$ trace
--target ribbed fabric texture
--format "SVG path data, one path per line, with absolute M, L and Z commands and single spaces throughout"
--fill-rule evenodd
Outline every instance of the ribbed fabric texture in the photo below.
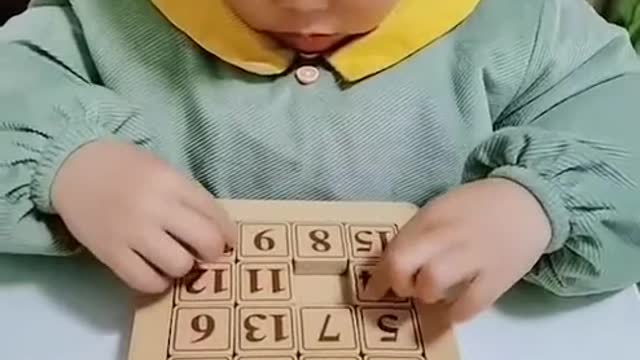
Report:
M 77 1 L 48 0 L 32 3 L 32 9 L 0 31 L 0 252 L 62 254 L 55 232 L 46 227 L 51 183 L 64 159 L 84 143 L 112 136 L 147 147 L 205 185 L 213 194 L 221 198 L 403 201 L 421 205 L 462 183 L 488 177 L 504 177 L 524 185 L 538 199 L 553 222 L 553 240 L 546 253 L 526 279 L 561 295 L 587 294 L 622 288 L 640 280 L 640 210 L 637 96 L 640 91 L 640 66 L 625 31 L 604 23 L 583 0 L 485 0 L 468 20 L 443 38 L 390 69 L 358 83 L 349 84 L 324 63 L 311 63 L 322 71 L 317 82 L 303 87 L 296 79 L 293 70 L 279 77 L 262 77 L 241 71 L 202 51 L 164 19 L 147 0 Z

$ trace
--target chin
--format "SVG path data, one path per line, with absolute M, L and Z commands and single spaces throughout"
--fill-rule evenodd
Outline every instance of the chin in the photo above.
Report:
M 318 53 L 331 51 L 345 42 L 352 37 L 352 35 L 338 34 L 307 35 L 284 33 L 277 33 L 275 34 L 270 34 L 271 36 L 290 49 L 305 53 Z

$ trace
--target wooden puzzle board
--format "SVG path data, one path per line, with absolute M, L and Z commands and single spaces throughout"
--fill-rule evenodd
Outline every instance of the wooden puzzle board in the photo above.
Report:
M 169 292 L 161 296 L 140 298 L 136 308 L 130 342 L 129 360 L 250 360 L 255 359 L 288 360 L 300 359 L 313 360 L 457 360 L 459 355 L 452 328 L 443 318 L 437 307 L 428 307 L 413 301 L 389 296 L 379 301 L 362 298 L 361 293 L 368 279 L 369 271 L 400 227 L 414 215 L 417 209 L 407 204 L 268 201 L 234 201 L 220 202 L 236 222 L 239 235 L 237 246 L 218 263 L 201 265 L 190 274 L 179 280 Z

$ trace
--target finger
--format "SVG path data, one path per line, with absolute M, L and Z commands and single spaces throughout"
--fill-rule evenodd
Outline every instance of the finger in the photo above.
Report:
M 482 272 L 478 277 L 477 276 L 450 306 L 450 317 L 452 321 L 458 323 L 467 321 L 490 307 L 504 293 L 500 289 L 499 283 L 494 282 Z
M 365 291 L 365 296 L 377 299 L 381 298 L 391 290 L 394 290 L 398 296 L 408 296 L 412 288 L 411 281 L 408 279 L 402 281 L 391 275 L 392 270 L 394 273 L 405 272 L 408 277 L 412 276 L 413 272 L 408 265 L 406 269 L 397 269 L 399 261 L 406 248 L 410 248 L 412 242 L 416 242 L 416 238 L 420 238 L 422 232 L 416 217 L 414 217 L 402 227 L 400 231 L 388 245 L 379 262 L 372 272 L 372 276 Z M 391 289 L 393 283 L 397 283 L 395 288 Z
M 447 298 L 453 289 L 476 275 L 479 270 L 479 266 L 477 258 L 467 247 L 455 247 L 443 253 L 421 267 L 416 277 L 415 292 L 415 296 L 425 303 L 431 304 L 436 303 Z
M 378 266 L 374 269 L 368 296 L 378 299 L 385 295 L 390 288 L 397 295 L 401 297 L 410 297 L 415 295 L 415 277 L 423 264 L 427 263 L 452 246 L 454 237 L 448 228 L 439 229 L 432 231 L 425 231 L 416 224 L 411 224 L 400 232 L 390 244 Z
M 164 277 L 157 272 L 141 257 L 131 249 L 127 249 L 105 259 L 106 265 L 110 267 L 114 273 L 130 287 L 142 293 L 156 294 L 164 292 L 171 284 L 170 280 Z
M 166 219 L 166 231 L 172 235 L 172 237 L 178 241 L 191 252 L 191 254 L 199 260 L 207 262 L 213 262 L 217 261 L 224 251 L 225 243 L 222 233 L 218 224 L 209 218 L 204 216 L 199 212 L 187 207 L 181 207 L 170 214 L 170 218 Z
M 222 235 L 223 241 L 231 247 L 235 247 L 237 240 L 237 235 L 235 223 L 231 219 L 228 214 L 212 195 L 202 186 L 196 182 L 188 182 L 184 187 L 185 205 L 191 207 L 213 221 L 217 224 Z
M 194 256 L 177 241 L 164 231 L 159 231 L 154 235 L 146 236 L 138 241 L 132 246 L 136 252 L 148 262 L 152 264 L 165 275 L 171 278 L 178 278 L 183 276 L 193 269 L 195 262 Z

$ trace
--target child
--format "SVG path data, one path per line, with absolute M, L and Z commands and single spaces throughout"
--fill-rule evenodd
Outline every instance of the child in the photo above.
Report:
M 637 142 L 640 64 L 624 31 L 603 21 L 583 0 L 182 0 L 41 0 L 0 31 L 0 247 L 6 253 L 63 255 L 80 247 L 87 249 L 133 288 L 145 292 L 163 292 L 170 280 L 188 273 L 196 259 L 215 262 L 225 245 L 235 243 L 232 226 L 215 198 L 408 201 L 421 206 L 421 211 L 406 225 L 384 255 L 370 291 L 379 294 L 391 288 L 400 296 L 413 296 L 425 302 L 449 301 L 452 321 L 464 321 L 484 310 L 521 278 L 564 297 L 619 290 L 640 280 L 640 146 Z

